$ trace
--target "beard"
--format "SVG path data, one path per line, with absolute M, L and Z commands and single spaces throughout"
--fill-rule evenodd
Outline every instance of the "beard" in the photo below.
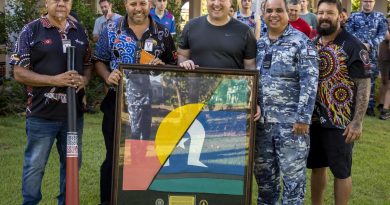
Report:
M 328 20 L 320 20 L 317 26 L 317 33 L 321 35 L 322 36 L 327 36 L 332 34 L 336 31 L 338 27 L 337 22 L 332 22 Z M 321 25 L 323 23 L 328 23 L 329 25 L 329 27 L 327 28 L 322 28 Z

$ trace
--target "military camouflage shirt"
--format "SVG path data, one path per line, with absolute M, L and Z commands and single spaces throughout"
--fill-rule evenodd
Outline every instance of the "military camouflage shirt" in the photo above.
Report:
M 362 43 L 366 43 L 370 45 L 370 59 L 375 63 L 377 59 L 377 53 L 379 44 L 383 41 L 388 27 L 387 21 L 385 17 L 382 13 L 374 11 L 368 14 L 361 12 L 352 13 L 346 24 L 346 30 L 359 39 Z
M 257 49 L 256 68 L 260 71 L 259 94 L 259 103 L 264 121 L 268 122 L 285 123 L 293 123 L 297 122 L 310 124 L 312 114 L 316 97 L 317 86 L 318 82 L 318 57 L 314 46 L 307 36 L 288 25 L 283 34 L 276 41 L 271 41 L 267 36 L 263 36 L 257 43 Z

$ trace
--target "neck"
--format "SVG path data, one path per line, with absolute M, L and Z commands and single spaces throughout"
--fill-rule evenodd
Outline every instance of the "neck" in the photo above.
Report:
M 155 12 L 158 16 L 162 16 L 164 14 L 165 10 L 161 10 L 156 8 L 155 11 Z
M 367 14 L 372 12 L 372 10 L 362 10 L 363 12 Z
M 325 36 L 321 36 L 321 41 L 323 45 L 325 45 L 334 40 L 341 31 L 342 30 L 339 26 L 338 29 L 333 33 L 329 35 Z
M 268 35 L 269 39 L 274 40 L 278 39 L 283 33 L 284 31 L 287 27 L 286 25 L 285 27 L 278 29 L 269 29 L 268 31 Z
M 112 17 L 113 13 L 110 11 L 108 12 L 107 13 L 105 16 L 106 19 L 108 19 Z
M 230 17 L 228 16 L 224 17 L 226 18 L 218 19 L 214 19 L 210 18 L 209 14 L 207 17 L 207 21 L 211 24 L 215 26 L 222 26 L 226 24 L 230 21 Z
M 250 16 L 251 14 L 251 10 L 250 9 L 246 9 L 242 8 L 243 9 L 240 9 L 241 14 L 244 16 Z
M 136 29 L 140 29 L 149 27 L 149 21 L 148 17 L 144 22 L 137 24 L 139 23 L 134 23 L 128 16 L 127 21 L 128 19 L 128 24 L 129 28 L 133 29 L 132 30 Z
M 302 9 L 301 14 L 305 14 L 309 13 L 307 9 L 306 7 L 306 9 Z
M 66 17 L 62 18 L 59 18 L 53 17 L 49 15 L 47 15 L 49 21 L 51 25 L 52 25 L 58 28 L 62 31 L 65 30 L 66 22 Z

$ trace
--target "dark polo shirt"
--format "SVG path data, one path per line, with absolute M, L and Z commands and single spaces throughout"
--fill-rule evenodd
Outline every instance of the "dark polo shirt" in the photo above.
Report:
M 91 54 L 87 35 L 81 25 L 68 19 L 66 28 L 64 32 L 60 32 L 57 28 L 50 24 L 46 16 L 42 17 L 31 22 L 24 27 L 16 43 L 13 55 L 12 54 L 10 64 L 20 66 L 39 74 L 54 76 L 63 73 L 67 71 L 67 62 L 66 55 L 63 51 L 62 39 L 69 39 L 72 46 L 76 46 L 75 61 L 75 70 L 82 75 L 84 74 L 84 65 L 91 65 Z M 26 112 L 28 117 L 38 117 L 55 120 L 65 120 L 67 117 L 67 100 L 66 91 L 67 87 L 37 87 L 27 86 L 28 99 Z M 82 90 L 77 93 L 76 100 L 78 116 L 82 116 L 82 98 L 85 92 Z

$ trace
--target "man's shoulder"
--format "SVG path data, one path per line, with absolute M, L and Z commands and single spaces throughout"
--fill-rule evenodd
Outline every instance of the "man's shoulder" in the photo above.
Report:
M 123 16 L 117 13 L 113 13 L 113 15 L 112 19 L 114 20 L 118 19 L 122 17 Z

